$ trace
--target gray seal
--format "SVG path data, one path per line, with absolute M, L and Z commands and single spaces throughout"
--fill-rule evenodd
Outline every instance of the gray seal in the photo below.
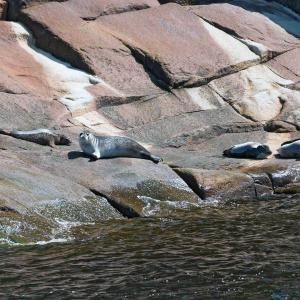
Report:
M 51 130 L 47 129 L 35 129 L 37 130 L 25 131 L 16 131 L 0 130 L 0 134 L 8 135 L 18 139 L 26 140 L 27 141 L 36 143 L 42 145 L 46 145 L 50 146 L 54 148 L 58 145 L 70 145 L 72 142 L 67 136 L 60 134 L 53 133 Z
M 131 157 L 151 160 L 156 163 L 163 161 L 160 157 L 153 155 L 149 152 L 142 146 L 133 140 L 125 137 L 111 136 L 94 136 L 90 131 L 84 130 L 79 135 L 79 143 L 81 148 L 83 152 L 91 156 L 96 159 L 102 158 L 119 157 Z
M 280 148 L 278 149 L 277 150 L 280 156 L 286 158 L 300 158 L 300 139 L 295 139 L 297 140 L 288 141 L 282 144 Z
M 224 151 L 223 154 L 224 156 L 241 158 L 245 158 L 264 159 L 268 157 L 268 156 L 272 154 L 272 153 L 268 146 L 259 143 L 253 142 L 246 142 L 248 143 L 239 144 L 232 147 Z

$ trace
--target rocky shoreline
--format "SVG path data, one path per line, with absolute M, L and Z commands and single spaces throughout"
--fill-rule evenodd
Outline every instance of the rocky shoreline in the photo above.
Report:
M 288 193 L 300 193 L 300 159 L 279 159 L 276 151 L 283 141 L 300 137 L 300 39 L 295 32 L 300 32 L 300 16 L 296 13 L 299 8 L 291 1 L 287 4 L 293 11 L 276 2 L 256 1 L 226 1 L 229 3 L 211 3 L 223 1 L 165 1 L 145 0 L 91 1 L 68 0 L 64 1 L 37 1 L 1 0 L 0 6 L 0 129 L 25 129 L 48 128 L 70 136 L 74 142 L 71 147 L 61 146 L 56 150 L 0 134 L 0 224 L 9 219 L 19 219 L 21 215 L 36 213 L 48 221 L 60 218 L 85 221 L 98 219 L 93 211 L 103 208 L 112 219 L 117 212 L 128 218 L 147 215 L 145 209 L 150 201 L 164 201 L 200 204 L 209 199 L 226 199 Z M 92 162 L 81 152 L 77 141 L 79 132 L 85 127 L 99 135 L 113 135 L 126 136 L 136 140 L 156 155 L 163 157 L 165 163 L 156 165 L 150 161 L 128 158 L 105 159 Z M 269 145 L 274 154 L 266 160 L 234 159 L 222 156 L 223 150 L 249 140 Z M 46 214 L 44 209 L 50 205 L 54 213 Z M 86 216 L 75 214 L 79 206 Z M 156 210 L 155 216 L 165 215 Z

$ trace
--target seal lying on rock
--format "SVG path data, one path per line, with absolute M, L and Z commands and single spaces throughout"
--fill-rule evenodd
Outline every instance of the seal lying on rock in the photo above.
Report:
M 290 158 L 300 158 L 300 139 L 295 139 L 297 140 L 288 141 L 283 143 L 279 149 L 277 149 L 278 152 L 281 157 Z
M 116 137 L 118 136 L 105 137 L 95 136 L 90 132 L 86 130 L 79 134 L 79 143 L 82 150 L 87 154 L 97 159 L 101 158 L 116 157 L 132 157 L 146 159 L 151 160 L 156 163 L 157 163 L 163 160 L 160 157 L 153 155 L 149 152 L 142 146 L 133 140 L 125 137 Z
M 8 135 L 13 137 L 42 145 L 47 145 L 53 147 L 57 147 L 54 145 L 70 145 L 72 142 L 69 138 L 64 135 L 54 133 L 50 130 L 46 129 L 35 129 L 37 130 L 27 131 L 12 131 L 0 130 L 0 134 L 3 134 Z
M 229 149 L 225 150 L 223 153 L 224 156 L 234 157 L 243 158 L 247 158 L 264 159 L 271 155 L 272 153 L 267 145 L 259 144 L 261 143 L 251 142 L 246 142 L 248 143 L 239 144 L 234 146 Z

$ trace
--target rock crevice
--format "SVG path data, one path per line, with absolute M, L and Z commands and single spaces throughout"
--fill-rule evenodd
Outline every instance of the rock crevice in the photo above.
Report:
M 140 214 L 132 208 L 131 207 L 126 205 L 121 202 L 100 192 L 95 190 L 89 190 L 93 193 L 98 196 L 102 197 L 106 199 L 110 205 L 123 215 L 124 217 L 129 218 L 141 217 L 141 214 Z

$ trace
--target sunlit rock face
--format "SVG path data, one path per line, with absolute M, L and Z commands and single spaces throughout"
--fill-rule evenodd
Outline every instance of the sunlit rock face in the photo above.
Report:
M 0 130 L 48 128 L 68 135 L 73 141 L 72 146 L 53 149 L 0 134 L 0 202 L 6 215 L 16 211 L 21 214 L 34 209 L 47 220 L 58 218 L 70 222 L 116 218 L 143 216 L 164 216 L 178 208 L 200 205 L 207 198 L 251 197 L 288 191 L 297 191 L 297 159 L 281 159 L 276 156 L 282 142 L 299 137 L 300 123 L 299 53 L 300 45 L 298 34 L 299 16 L 295 12 L 275 2 L 257 1 L 232 1 L 228 3 L 205 1 L 108 0 L 104 1 L 25 1 L 9 0 L 7 21 L 0 21 Z M 87 128 L 97 135 L 109 135 L 127 136 L 139 142 L 151 152 L 162 157 L 165 162 L 157 165 L 149 161 L 132 158 L 116 158 L 93 161 L 82 153 L 77 140 L 79 132 Z M 223 150 L 249 141 L 267 144 L 274 154 L 264 161 L 222 157 Z M 95 212 L 102 209 L 107 213 L 96 216 Z M 69 212 L 72 217 L 68 218 L 69 207 L 80 208 Z M 287 179 L 280 179 L 283 174 L 289 174 Z M 59 207 L 65 212 L 59 215 Z
M 116 17 L 115 15 L 104 17 L 98 20 L 101 27 L 121 40 L 134 52 L 137 58 L 145 62 L 146 67 L 150 69 L 157 77 L 169 86 L 173 88 L 182 87 L 191 87 L 204 84 L 213 78 L 219 77 L 247 67 L 256 63 L 260 59 L 253 53 L 246 46 L 230 36 L 212 26 L 184 8 L 175 4 L 168 4 L 160 7 L 142 11 L 138 13 L 134 12 Z M 224 57 L 221 61 L 217 58 Z M 147 39 L 143 38 L 147 35 Z

